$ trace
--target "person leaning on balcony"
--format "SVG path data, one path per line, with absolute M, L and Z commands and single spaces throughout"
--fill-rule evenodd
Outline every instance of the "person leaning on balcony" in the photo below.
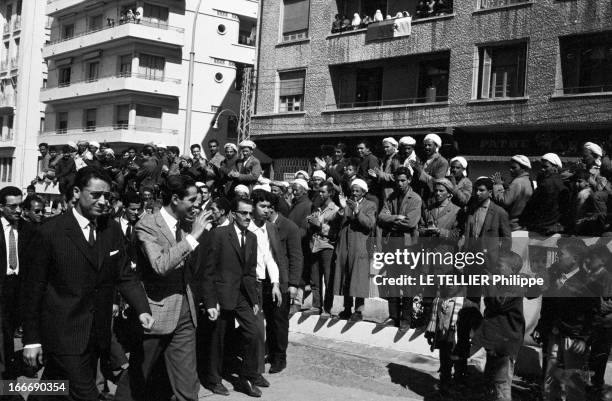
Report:
M 410 164 L 414 171 L 414 176 L 419 180 L 420 184 L 417 190 L 420 194 L 422 199 L 427 202 L 433 191 L 433 180 L 445 177 L 449 167 L 449 163 L 444 157 L 440 155 L 439 150 L 442 144 L 441 138 L 436 134 L 427 134 L 423 140 L 424 148 L 427 158 L 423 165 L 417 162 L 411 161 Z

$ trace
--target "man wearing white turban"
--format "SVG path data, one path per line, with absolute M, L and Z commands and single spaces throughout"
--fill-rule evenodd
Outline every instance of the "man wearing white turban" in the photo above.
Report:
M 509 215 L 510 225 L 512 232 L 517 231 L 522 229 L 519 223 L 519 219 L 533 193 L 529 172 L 531 164 L 528 158 L 522 155 L 514 155 L 509 162 L 509 170 L 512 180 L 506 189 L 504 189 L 503 181 L 499 172 L 495 173 L 493 177 L 494 182 L 493 197 L 496 202 L 505 208 Z
M 439 150 L 442 144 L 441 138 L 436 134 L 427 134 L 423 141 L 425 153 L 427 157 L 425 162 L 421 167 L 420 163 L 410 162 L 411 166 L 414 170 L 415 181 L 419 180 L 420 184 L 417 192 L 419 192 L 424 202 L 427 202 L 433 191 L 433 180 L 440 178 L 444 178 L 449 168 L 449 164 L 447 160 L 439 154 Z
M 408 167 L 412 173 L 413 170 L 411 166 L 411 162 L 420 163 L 420 161 L 414 151 L 414 148 L 416 144 L 416 140 L 410 136 L 403 136 L 399 141 L 399 147 L 398 151 L 399 159 L 404 167 Z
M 253 151 L 256 147 L 254 142 L 249 140 L 245 140 L 240 143 L 240 150 L 242 157 L 236 164 L 237 169 L 229 172 L 228 175 L 229 179 L 233 180 L 235 184 L 243 184 L 250 187 L 257 182 L 262 173 L 260 161 L 253 155 Z
M 472 195 L 472 182 L 467 176 L 467 170 L 468 162 L 464 157 L 458 156 L 451 159 L 450 164 L 450 169 L 449 180 L 454 186 L 452 190 L 449 190 L 452 195 L 452 203 L 460 207 L 466 206 Z
M 564 231 L 563 223 L 567 223 L 568 214 L 570 210 L 569 199 L 570 194 L 568 189 L 564 184 L 559 173 L 559 169 L 563 166 L 560 159 L 555 153 L 548 153 L 542 156 L 541 161 L 542 169 L 537 181 L 537 186 L 526 206 L 519 220 L 520 225 L 525 227 L 530 231 L 534 231 L 547 236 Z
M 396 169 L 402 165 L 400 161 L 397 146 L 398 148 L 398 143 L 393 137 L 389 137 L 382 140 L 383 147 L 385 154 L 379 167 L 369 171 L 369 175 L 377 179 L 379 191 L 378 195 L 383 202 L 394 189 L 394 180 L 393 175 Z
M 585 165 L 587 170 L 594 166 L 594 165 L 601 166 L 601 160 L 603 156 L 603 152 L 602 148 L 598 145 L 594 143 L 590 142 L 586 142 L 583 146 L 583 151 L 582 160 Z

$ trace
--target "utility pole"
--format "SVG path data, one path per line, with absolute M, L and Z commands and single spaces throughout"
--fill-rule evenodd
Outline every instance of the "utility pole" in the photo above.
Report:
M 241 100 L 238 124 L 238 143 L 250 137 L 250 125 L 252 110 L 253 80 L 254 71 L 252 67 L 243 67 L 243 78 L 241 94 Z
M 202 0 L 199 0 L 195 12 L 193 20 L 192 30 L 191 47 L 189 55 L 188 89 L 187 93 L 185 125 L 184 134 L 183 153 L 187 155 L 190 147 L 191 121 L 192 117 L 193 89 L 193 82 L 195 58 L 195 42 L 197 25 L 197 21 Z

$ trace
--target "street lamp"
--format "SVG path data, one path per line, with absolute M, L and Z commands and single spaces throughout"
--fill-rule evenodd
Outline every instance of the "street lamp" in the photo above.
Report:
M 219 120 L 219 118 L 223 113 L 228 112 L 232 114 L 237 120 L 238 118 L 238 117 L 236 113 L 233 110 L 229 109 L 223 109 L 217 113 L 214 118 L 211 122 L 211 125 L 213 129 L 217 129 L 219 128 L 218 124 Z

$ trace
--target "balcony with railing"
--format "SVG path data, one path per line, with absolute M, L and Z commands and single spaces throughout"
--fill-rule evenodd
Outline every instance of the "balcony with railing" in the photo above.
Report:
M 98 1 L 90 0 L 48 0 L 47 2 L 46 15 L 53 16 L 58 13 L 64 12 L 69 10 L 70 8 L 88 3 L 94 4 Z
M 8 21 L 4 24 L 3 29 L 3 35 L 8 35 L 10 32 L 10 21 Z
M 16 105 L 16 101 L 15 103 L 16 98 L 14 94 L 12 93 L 7 93 L 3 94 L 0 94 L 0 108 L 14 108 Z
M 18 57 L 12 57 L 10 61 L 10 69 L 17 69 L 18 67 L 19 60 Z
M 63 38 L 56 38 L 44 47 L 43 52 L 43 58 L 53 57 L 73 51 L 101 45 L 108 42 L 112 42 L 134 38 L 140 40 L 153 42 L 158 46 L 182 47 L 184 43 L 184 28 L 170 26 L 165 23 L 159 22 L 153 22 L 142 20 L 138 23 L 133 21 L 117 24 L 111 20 L 107 20 L 105 25 L 101 27 L 91 28 L 81 32 L 76 32 L 69 37 Z
M 129 92 L 139 92 L 162 97 L 179 97 L 182 93 L 181 80 L 162 76 L 155 76 L 147 74 L 129 73 L 123 73 L 119 74 L 93 78 L 89 78 L 78 81 L 61 82 L 56 86 L 50 86 L 41 89 L 41 101 L 46 102 L 52 102 L 70 100 L 80 97 L 91 96 L 104 96 L 124 91 Z
M 82 139 L 86 139 L 109 143 L 138 143 L 163 142 L 169 144 L 178 144 L 179 138 L 179 130 L 128 124 L 114 124 L 116 125 L 62 129 L 39 132 L 39 140 L 47 143 L 50 145 L 60 145 L 65 144 L 70 141 L 76 142 Z
M 513 6 L 519 6 L 527 4 L 532 2 L 534 0 L 478 0 L 477 9 L 480 10 L 487 10 L 491 9 L 508 7 Z
M 20 31 L 21 29 L 21 16 L 19 15 L 14 19 L 13 24 L 13 31 Z

